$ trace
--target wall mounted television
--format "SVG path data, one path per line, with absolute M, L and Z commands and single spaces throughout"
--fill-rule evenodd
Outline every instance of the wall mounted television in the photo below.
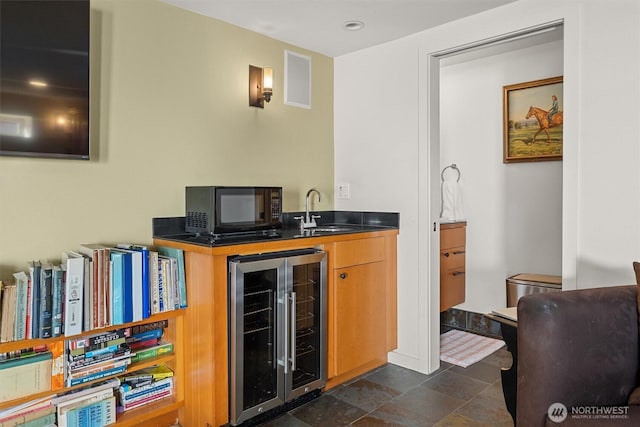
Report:
M 89 159 L 89 34 L 90 0 L 0 0 L 0 156 L 17 156 L 80 159 Z

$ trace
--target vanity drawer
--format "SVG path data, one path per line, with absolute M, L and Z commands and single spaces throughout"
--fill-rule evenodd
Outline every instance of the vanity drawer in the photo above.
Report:
M 385 239 L 382 237 L 376 237 L 370 238 L 337 242 L 335 244 L 335 263 L 334 268 L 339 268 L 385 260 Z
M 445 225 L 441 225 L 440 238 L 440 248 L 445 249 L 457 247 L 462 246 L 466 246 L 466 228 L 464 225 L 450 224 Z

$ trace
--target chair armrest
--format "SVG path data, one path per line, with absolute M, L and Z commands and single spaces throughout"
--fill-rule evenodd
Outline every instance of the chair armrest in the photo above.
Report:
M 595 406 L 626 405 L 630 393 L 636 386 L 639 367 L 637 289 L 636 285 L 609 287 L 530 295 L 520 299 L 518 305 L 518 368 L 517 391 L 517 427 L 544 425 L 548 408 L 553 403 L 562 403 L 567 407 L 584 405 Z

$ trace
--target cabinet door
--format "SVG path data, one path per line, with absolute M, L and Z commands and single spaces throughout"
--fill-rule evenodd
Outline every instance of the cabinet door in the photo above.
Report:
M 384 277 L 385 271 L 384 262 L 375 262 L 368 264 L 358 265 L 334 270 L 335 302 L 336 309 L 335 313 L 336 339 L 335 354 L 338 376 L 374 360 L 386 361 L 385 320 L 385 284 Z

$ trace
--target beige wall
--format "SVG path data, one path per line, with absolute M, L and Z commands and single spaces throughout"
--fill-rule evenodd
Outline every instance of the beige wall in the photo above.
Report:
M 151 242 L 151 217 L 184 216 L 184 186 L 189 185 L 269 185 L 284 186 L 284 211 L 304 209 L 304 195 L 309 188 L 316 187 L 323 194 L 322 203 L 313 206 L 318 209 L 333 209 L 333 60 L 219 21 L 181 10 L 155 0 L 93 0 L 92 5 L 92 119 L 93 161 L 75 161 L 0 157 L 0 279 L 6 279 L 32 259 L 56 261 L 62 251 L 75 250 L 80 243 Z M 312 110 L 283 105 L 284 49 L 312 56 Z M 274 97 L 264 110 L 248 106 L 248 64 L 274 67 Z

